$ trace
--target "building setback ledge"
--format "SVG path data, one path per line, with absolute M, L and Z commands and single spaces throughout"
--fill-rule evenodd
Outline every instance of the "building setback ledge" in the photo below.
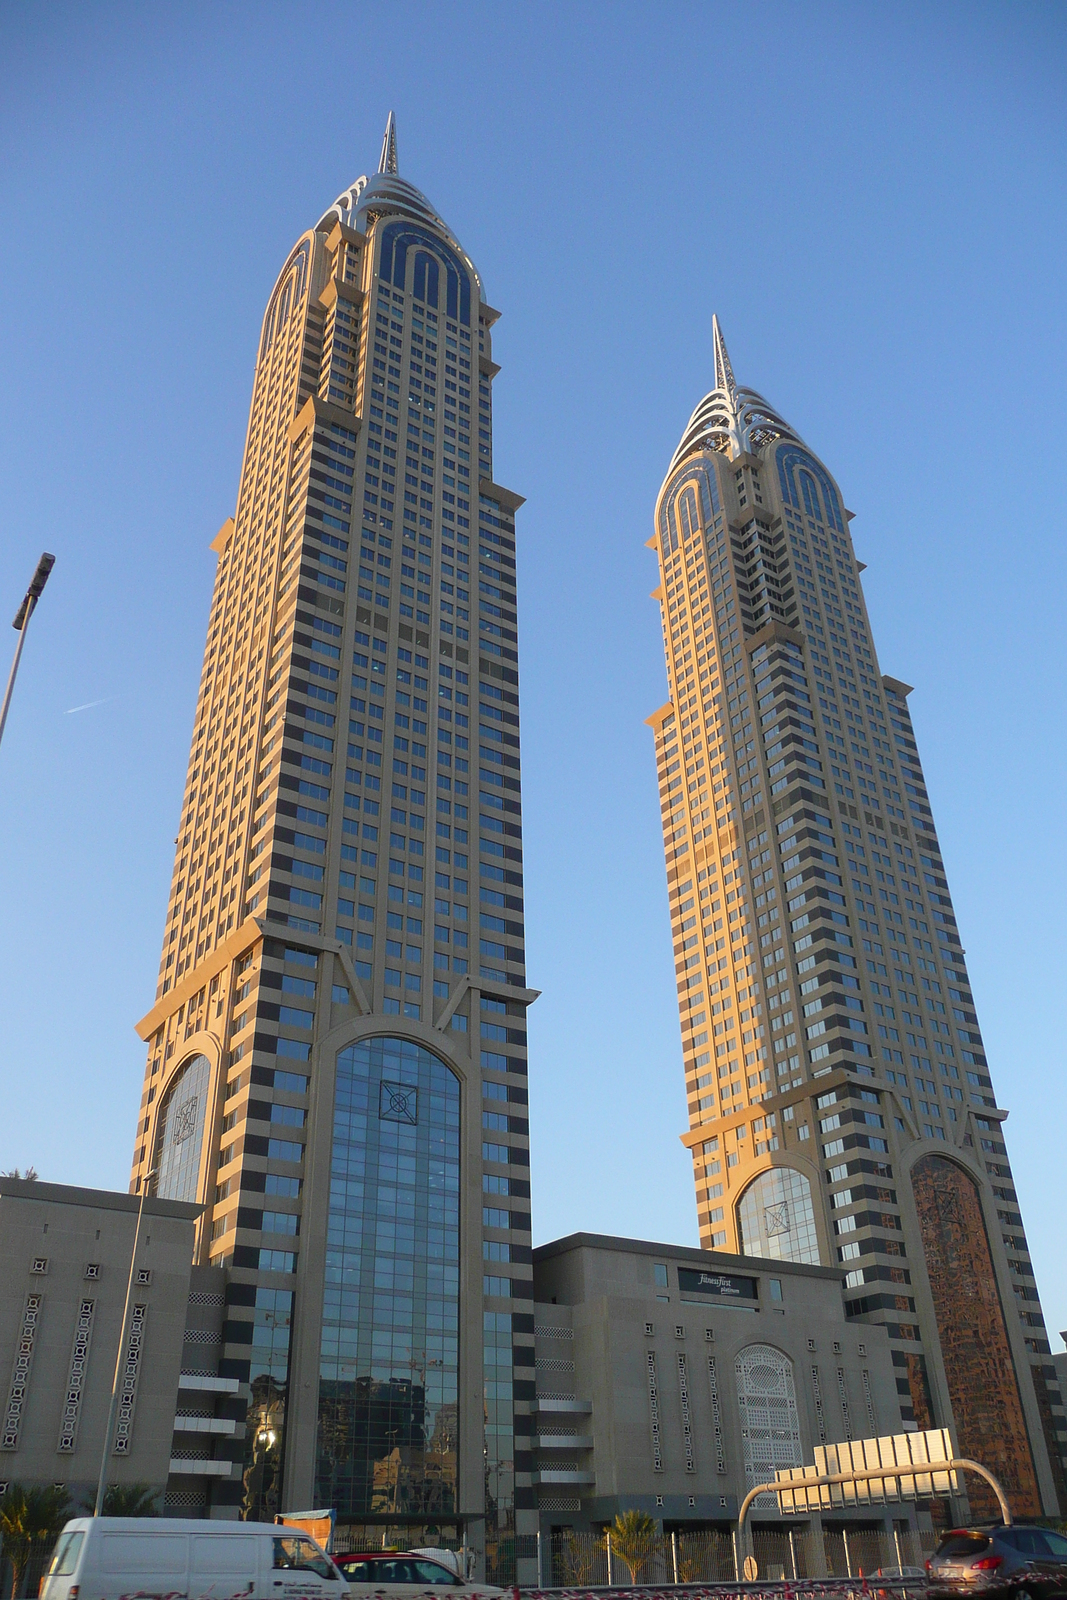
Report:
M 238 1395 L 241 1383 L 236 1378 L 222 1377 L 206 1374 L 182 1372 L 179 1376 L 178 1383 L 179 1390 L 183 1389 L 201 1392 L 214 1392 Z
M 191 1459 L 171 1458 L 169 1462 L 169 1476 L 191 1476 L 225 1478 L 231 1478 L 235 1463 L 211 1459 Z
M 548 1485 L 594 1485 L 596 1481 L 595 1474 L 591 1472 L 564 1470 L 547 1470 L 532 1473 L 531 1477 L 533 1484 Z

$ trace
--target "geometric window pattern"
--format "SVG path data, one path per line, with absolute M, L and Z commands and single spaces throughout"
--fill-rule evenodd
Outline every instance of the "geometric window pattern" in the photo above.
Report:
M 797 1407 L 791 1362 L 781 1352 L 767 1345 L 751 1345 L 740 1352 L 735 1363 L 735 1368 L 747 1488 L 773 1480 L 778 1468 L 800 1466 L 803 1462 Z M 777 1497 L 770 1493 L 757 1498 L 757 1505 L 775 1507 Z
M 131 1449 L 133 1424 L 148 1308 L 147 1303 L 134 1303 L 126 1336 L 124 1354 L 121 1365 L 121 1374 L 113 1453 L 117 1455 L 128 1455 Z
M 3 1417 L 1 1449 L 17 1450 L 25 1407 L 36 1338 L 42 1311 L 43 1294 L 31 1293 L 26 1295 L 22 1320 L 16 1347 L 7 1402 Z
M 96 1301 L 87 1298 L 80 1303 L 79 1315 L 76 1320 L 68 1376 L 68 1380 L 57 1450 L 61 1454 L 74 1452 L 92 1334 Z
M 778 1167 L 762 1174 L 745 1191 L 738 1208 L 738 1223 L 741 1251 L 750 1255 L 816 1265 L 821 1263 L 810 1186 L 806 1176 L 792 1168 Z
M 417 1121 L 417 1088 L 382 1081 L 380 1086 L 379 1105 L 379 1115 L 381 1119 L 415 1125 Z

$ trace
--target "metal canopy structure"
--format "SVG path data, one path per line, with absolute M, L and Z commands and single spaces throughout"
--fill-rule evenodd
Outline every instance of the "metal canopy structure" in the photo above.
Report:
M 745 1574 L 755 1577 L 755 1560 L 746 1544 L 747 1516 L 759 1494 L 776 1492 L 781 1513 L 791 1515 L 861 1505 L 887 1504 L 961 1491 L 957 1474 L 971 1472 L 989 1484 L 997 1497 L 1004 1525 L 1010 1526 L 1013 1519 L 1005 1491 L 995 1477 L 982 1464 L 955 1455 L 947 1428 L 857 1441 L 822 1447 L 815 1451 L 815 1463 L 809 1467 L 779 1469 L 773 1482 L 757 1485 L 748 1492 L 738 1514 L 738 1543 L 745 1556 Z
M 944 1467 L 955 1455 L 947 1428 L 832 1444 L 815 1449 L 814 1466 L 778 1469 L 777 1482 L 798 1486 L 778 1491 L 779 1510 L 784 1514 L 862 1505 L 879 1505 L 930 1496 L 960 1493 L 960 1485 L 956 1473 Z M 881 1478 L 858 1478 L 830 1486 L 815 1487 L 816 1480 L 885 1468 L 913 1468 L 936 1465 L 940 1470 L 929 1472 L 904 1471 Z

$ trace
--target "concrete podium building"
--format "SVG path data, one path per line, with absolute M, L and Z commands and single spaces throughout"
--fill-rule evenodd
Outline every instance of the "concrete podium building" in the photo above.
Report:
M 909 686 L 879 669 L 842 495 L 829 470 L 761 396 L 737 384 L 716 322 L 714 387 L 692 414 L 659 493 L 653 539 L 670 699 L 653 715 L 689 1115 L 684 1142 L 691 1151 L 703 1248 L 845 1269 L 849 1317 L 885 1329 L 898 1382 L 901 1427 L 952 1426 L 962 1453 L 983 1460 L 1008 1488 L 1018 1516 L 1058 1515 L 1067 1505 L 1064 1478 L 1067 1426 L 1031 1264 L 993 1085 L 908 708 Z M 996 1515 L 995 1504 L 973 1490 L 975 1513 Z
M 0 1484 L 64 1484 L 76 1515 L 95 1500 L 126 1300 L 139 1200 L 127 1194 L 0 1177 L 0 1380 L 4 1409 L 0 1429 Z M 117 1417 L 107 1467 L 108 1483 L 146 1484 L 156 1491 L 158 1510 L 174 1515 L 237 1515 L 225 1486 L 240 1482 L 248 1391 L 236 1378 L 219 1375 L 225 1300 L 225 1272 L 192 1263 L 198 1206 L 171 1200 L 145 1197 L 129 1317 L 125 1326 Z
M 472 260 L 428 200 L 398 173 L 396 133 L 390 117 L 377 173 L 359 178 L 294 245 L 271 292 L 262 326 L 236 508 L 214 539 L 217 567 L 154 1004 L 139 1026 L 148 1050 L 130 1186 L 201 1206 L 195 1261 L 229 1271 L 221 1371 L 251 1388 L 242 1478 L 222 1489 L 246 1518 L 317 1503 L 335 1506 L 339 1524 L 425 1543 L 431 1528 L 466 1542 L 502 1572 L 537 1524 L 530 1459 L 516 1448 L 515 1419 L 534 1399 L 525 1010 L 535 994 L 525 986 L 516 603 L 516 494 L 493 480 L 493 310 Z
M 886 1329 L 848 1321 L 841 1297 L 841 1270 L 579 1233 L 535 1249 L 537 1397 L 535 1438 L 542 1532 L 607 1525 L 620 1513 L 638 1508 L 669 1528 L 733 1527 L 748 1489 L 773 1479 L 778 1469 L 810 1463 L 819 1444 L 900 1431 L 898 1398 Z M 912 1522 L 914 1509 L 896 1504 L 885 1515 Z M 775 1524 L 797 1524 L 773 1508 L 770 1515 Z M 859 1507 L 855 1519 L 870 1520 L 871 1509 Z

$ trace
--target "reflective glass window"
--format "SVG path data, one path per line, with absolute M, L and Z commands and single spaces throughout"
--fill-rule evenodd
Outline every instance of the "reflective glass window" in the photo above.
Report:
M 456 1511 L 458 1323 L 459 1317 L 459 1184 L 460 1082 L 436 1056 L 410 1041 L 381 1036 L 353 1044 L 338 1054 L 322 1334 L 316 1495 L 341 1515 L 392 1514 L 446 1516 Z
M 750 1255 L 817 1265 L 821 1263 L 810 1185 L 806 1176 L 795 1169 L 782 1167 L 771 1169 L 755 1179 L 743 1195 L 738 1208 L 738 1223 L 741 1252 Z
M 157 1128 L 155 1193 L 161 1198 L 187 1202 L 196 1202 L 199 1172 L 211 1064 L 202 1053 L 183 1064 L 168 1087 L 162 1102 Z

